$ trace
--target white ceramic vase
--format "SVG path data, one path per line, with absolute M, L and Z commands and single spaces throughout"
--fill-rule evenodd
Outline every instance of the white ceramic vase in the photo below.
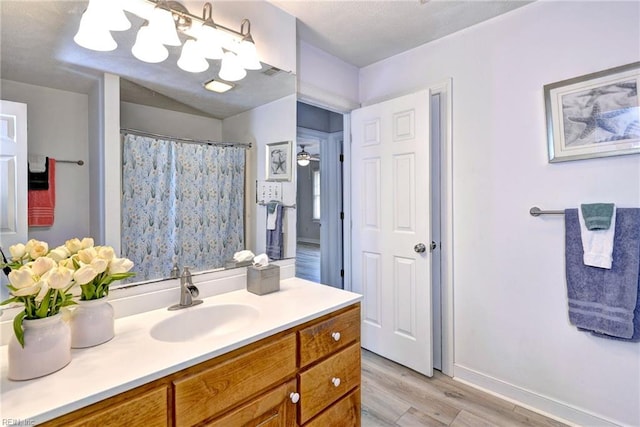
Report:
M 110 303 L 104 298 L 93 300 L 79 301 L 72 313 L 71 320 L 71 348 L 83 348 L 95 346 L 106 342 L 110 340 L 114 337 L 114 310 Z
M 38 319 L 23 319 L 24 341 L 24 349 L 20 344 L 14 334 L 8 345 L 8 378 L 12 380 L 26 380 L 44 376 L 59 370 L 71 362 L 71 338 L 70 327 L 62 318 L 61 313 L 54 316 Z

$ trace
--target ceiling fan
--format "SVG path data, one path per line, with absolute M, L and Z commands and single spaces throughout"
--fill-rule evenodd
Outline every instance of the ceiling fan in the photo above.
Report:
M 317 155 L 313 156 L 304 149 L 305 145 L 306 144 L 300 144 L 301 151 L 297 153 L 297 161 L 298 165 L 303 166 L 307 166 L 310 162 L 311 161 L 320 161 L 320 157 Z

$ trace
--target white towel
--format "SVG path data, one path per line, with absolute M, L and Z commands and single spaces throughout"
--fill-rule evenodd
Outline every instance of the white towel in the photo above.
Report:
M 233 257 L 234 261 L 239 262 L 244 262 L 253 260 L 255 256 L 250 250 L 241 250 L 243 251 L 236 252 Z
M 30 154 L 28 156 L 28 161 L 29 171 L 33 173 L 42 173 L 46 171 L 46 156 L 42 155 Z
M 269 213 L 267 208 L 267 230 L 275 230 L 276 226 L 277 214 L 278 210 L 274 209 L 273 213 Z
M 611 220 L 611 226 L 606 230 L 588 230 L 586 226 L 584 218 L 580 209 L 578 208 L 582 243 L 584 253 L 583 257 L 583 261 L 585 265 L 603 268 L 607 269 L 611 269 L 613 259 L 612 257 L 616 218 L 616 208 L 614 208 Z

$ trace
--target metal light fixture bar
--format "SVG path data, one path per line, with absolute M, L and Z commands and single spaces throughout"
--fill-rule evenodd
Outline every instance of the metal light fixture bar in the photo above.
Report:
M 250 23 L 248 19 L 241 20 L 240 32 L 216 23 L 212 17 L 212 5 L 208 2 L 204 4 L 201 17 L 192 14 L 184 5 L 177 1 L 155 0 L 90 0 L 89 5 L 83 15 L 78 32 L 74 38 L 77 44 L 91 50 L 108 51 L 116 49 L 117 44 L 109 32 L 127 30 L 132 26 L 123 12 L 129 12 L 145 20 L 136 37 L 136 42 L 131 50 L 135 57 L 145 62 L 158 63 L 167 59 L 169 52 L 166 46 L 182 46 L 182 52 L 177 64 L 183 70 L 194 73 L 204 72 L 210 67 L 207 59 L 222 60 L 219 73 L 220 79 L 228 81 L 239 81 L 247 75 L 246 70 L 258 70 L 262 68 L 250 30 Z M 180 32 L 188 38 L 184 43 L 178 36 Z
M 179 17 L 177 21 L 177 26 L 179 30 L 188 35 L 190 35 L 190 30 L 189 28 L 194 20 L 204 25 L 208 18 L 211 18 L 212 12 L 212 4 L 208 2 L 203 5 L 203 17 L 201 18 L 190 13 L 180 2 L 174 1 L 170 1 L 164 2 L 160 0 L 144 0 L 146 1 L 160 7 L 165 7 L 175 15 Z M 214 23 L 216 29 L 225 31 L 241 40 L 248 35 L 250 35 L 250 21 L 247 19 L 242 19 L 240 32 L 216 23 Z M 244 28 L 245 22 L 248 23 L 249 32 L 246 34 L 242 34 L 242 28 Z

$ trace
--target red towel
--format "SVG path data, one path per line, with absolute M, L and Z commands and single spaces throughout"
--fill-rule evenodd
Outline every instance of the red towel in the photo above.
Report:
M 49 227 L 53 225 L 54 221 L 55 199 L 55 159 L 48 158 L 48 170 L 49 190 L 28 190 L 28 226 L 33 227 Z

